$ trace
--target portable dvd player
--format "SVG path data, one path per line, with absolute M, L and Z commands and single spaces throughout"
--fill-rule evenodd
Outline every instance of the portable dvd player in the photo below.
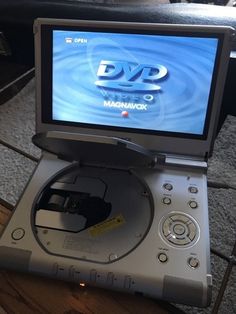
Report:
M 37 19 L 34 25 L 36 60 L 36 132 L 33 143 L 42 149 L 42 156 L 0 240 L 0 265 L 6 268 L 30 272 L 70 281 L 141 294 L 170 301 L 203 307 L 208 305 L 211 299 L 212 278 L 210 268 L 207 180 L 207 161 L 212 152 L 229 57 L 233 29 L 228 27 L 175 25 L 42 19 Z

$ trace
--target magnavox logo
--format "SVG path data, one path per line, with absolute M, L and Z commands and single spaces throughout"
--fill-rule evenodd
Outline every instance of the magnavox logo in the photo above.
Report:
M 140 110 L 147 110 L 147 104 L 131 103 L 127 102 L 123 102 L 117 101 L 118 102 L 112 101 L 104 101 L 104 107 L 111 107 L 123 109 Z

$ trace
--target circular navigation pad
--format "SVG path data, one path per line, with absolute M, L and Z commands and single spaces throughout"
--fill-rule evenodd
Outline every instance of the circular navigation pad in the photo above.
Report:
M 197 241 L 199 233 L 199 228 L 196 222 L 189 216 L 185 214 L 173 212 L 168 215 L 168 217 L 163 218 L 162 222 L 161 223 L 161 231 L 164 238 L 166 240 L 170 243 L 179 246 L 187 246 L 191 244 L 191 245 Z

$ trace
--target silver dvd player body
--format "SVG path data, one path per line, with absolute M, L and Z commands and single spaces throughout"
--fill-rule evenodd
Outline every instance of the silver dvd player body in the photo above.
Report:
M 37 127 L 33 142 L 43 150 L 42 157 L 18 204 L 0 240 L 1 267 L 30 272 L 65 280 L 135 293 L 176 302 L 204 307 L 210 303 L 212 281 L 210 261 L 207 189 L 207 159 L 211 154 L 229 56 L 233 29 L 226 27 L 192 26 L 40 19 L 35 22 L 37 98 Z

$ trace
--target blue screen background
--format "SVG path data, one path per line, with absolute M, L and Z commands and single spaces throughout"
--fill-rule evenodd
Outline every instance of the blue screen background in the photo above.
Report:
M 60 121 L 86 123 L 103 126 L 134 128 L 142 130 L 163 131 L 202 135 L 204 127 L 218 40 L 214 38 L 204 38 L 130 34 L 128 34 L 64 31 L 53 31 L 53 75 L 52 116 L 53 120 Z M 130 80 L 131 84 L 136 83 L 149 83 L 160 86 L 160 90 L 148 91 L 134 89 L 130 90 L 115 89 L 98 86 L 94 82 L 101 80 L 97 75 L 100 62 L 104 60 L 127 63 L 131 70 L 141 64 L 153 66 L 162 65 L 167 69 L 167 73 L 162 79 L 155 81 L 142 80 L 139 74 Z M 143 104 L 145 109 L 135 108 L 125 108 L 121 106 L 124 102 L 130 104 Z M 114 78 L 105 78 L 109 81 L 125 82 L 124 72 Z M 112 106 L 104 106 L 104 101 L 111 101 Z

